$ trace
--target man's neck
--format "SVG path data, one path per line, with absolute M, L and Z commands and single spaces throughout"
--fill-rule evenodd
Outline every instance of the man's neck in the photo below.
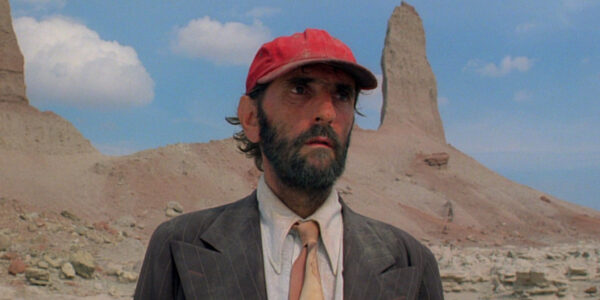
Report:
M 272 172 L 264 172 L 265 182 L 274 194 L 292 211 L 302 218 L 305 218 L 311 215 L 323 204 L 330 194 L 332 189 L 331 187 L 325 190 L 309 190 L 309 191 L 292 188 L 286 185 Z

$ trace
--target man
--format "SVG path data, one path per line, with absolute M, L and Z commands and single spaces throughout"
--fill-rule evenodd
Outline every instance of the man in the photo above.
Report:
M 241 125 L 242 130 L 235 135 L 242 151 L 255 159 L 256 166 L 264 172 L 255 191 L 245 198 L 231 204 L 180 216 L 160 225 L 151 238 L 136 290 L 134 299 L 443 299 L 437 263 L 430 251 L 406 233 L 394 227 L 357 214 L 345 205 L 332 187 L 343 171 L 354 118 L 356 100 L 361 89 L 374 89 L 378 83 L 372 73 L 357 63 L 349 47 L 322 30 L 308 29 L 304 32 L 279 38 L 263 45 L 256 55 L 248 74 L 245 94 L 240 98 L 237 117 L 227 119 L 231 123 Z

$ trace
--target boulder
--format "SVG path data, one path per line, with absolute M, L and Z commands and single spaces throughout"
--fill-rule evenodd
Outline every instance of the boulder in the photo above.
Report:
M 133 272 L 127 271 L 123 271 L 119 274 L 118 279 L 118 281 L 124 283 L 132 283 L 136 282 L 138 278 L 138 274 Z
M 434 153 L 427 155 L 424 156 L 422 160 L 428 165 L 432 167 L 435 167 L 439 169 L 444 168 L 447 166 L 449 159 L 449 154 L 445 152 L 442 152 L 438 153 Z
M 584 290 L 584 292 L 590 295 L 596 294 L 597 292 L 597 288 L 596 286 L 592 286 Z
M 21 259 L 17 257 L 17 258 L 12 259 L 9 266 L 8 271 L 10 274 L 15 275 L 23 273 L 26 270 L 27 266 L 25 262 Z
M 11 247 L 11 243 L 12 244 L 10 239 L 6 234 L 0 233 L 0 251 L 4 251 L 9 249 Z
M 75 277 L 76 273 L 76 272 L 72 264 L 68 262 L 67 262 L 63 264 L 61 268 L 61 274 L 63 278 L 68 279 L 72 279 Z
M 71 256 L 70 262 L 75 270 L 76 274 L 82 277 L 87 279 L 91 279 L 95 269 L 95 262 L 93 257 L 90 253 L 80 250 Z
M 61 260 L 53 257 L 47 254 L 42 258 L 48 263 L 49 267 L 50 266 L 53 268 L 57 268 L 61 267 Z
M 49 284 L 50 275 L 49 271 L 43 269 L 35 268 L 27 268 L 25 272 L 25 276 L 28 281 L 32 284 L 36 285 L 40 285 L 44 286 Z
M 172 217 L 177 216 L 183 213 L 183 208 L 181 204 L 175 201 L 171 201 L 169 202 L 168 203 L 165 211 L 165 215 L 168 217 Z

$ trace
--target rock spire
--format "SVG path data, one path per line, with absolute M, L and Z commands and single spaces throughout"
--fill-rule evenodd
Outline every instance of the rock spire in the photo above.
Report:
M 28 103 L 25 92 L 24 71 L 24 59 L 19 48 L 15 34 L 12 25 L 12 20 L 10 12 L 10 6 L 8 0 L 0 0 L 0 102 Z
M 444 131 L 437 104 L 437 89 L 435 77 L 426 56 L 426 49 L 425 34 L 421 19 L 413 7 L 403 1 L 400 6 L 396 7 L 389 21 L 382 58 L 383 80 L 382 86 L 383 92 L 383 102 L 380 128 L 384 130 L 393 130 L 398 127 L 409 126 L 418 129 L 427 135 L 441 142 L 445 143 Z

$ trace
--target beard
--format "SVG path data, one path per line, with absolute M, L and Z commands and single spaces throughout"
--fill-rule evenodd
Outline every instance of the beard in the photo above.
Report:
M 348 134 L 345 145 L 341 143 L 339 138 L 331 127 L 316 124 L 292 140 L 283 137 L 284 133 L 279 127 L 270 125 L 259 104 L 258 116 L 260 127 L 260 146 L 265 156 L 269 161 L 279 179 L 288 187 L 311 193 L 320 193 L 328 191 L 344 171 L 348 148 L 350 141 L 350 133 Z M 331 150 L 325 149 L 316 149 L 303 156 L 299 153 L 304 144 L 313 137 L 326 137 L 331 140 L 334 157 L 331 158 Z M 308 156 L 311 156 L 320 163 L 314 165 L 308 162 Z

